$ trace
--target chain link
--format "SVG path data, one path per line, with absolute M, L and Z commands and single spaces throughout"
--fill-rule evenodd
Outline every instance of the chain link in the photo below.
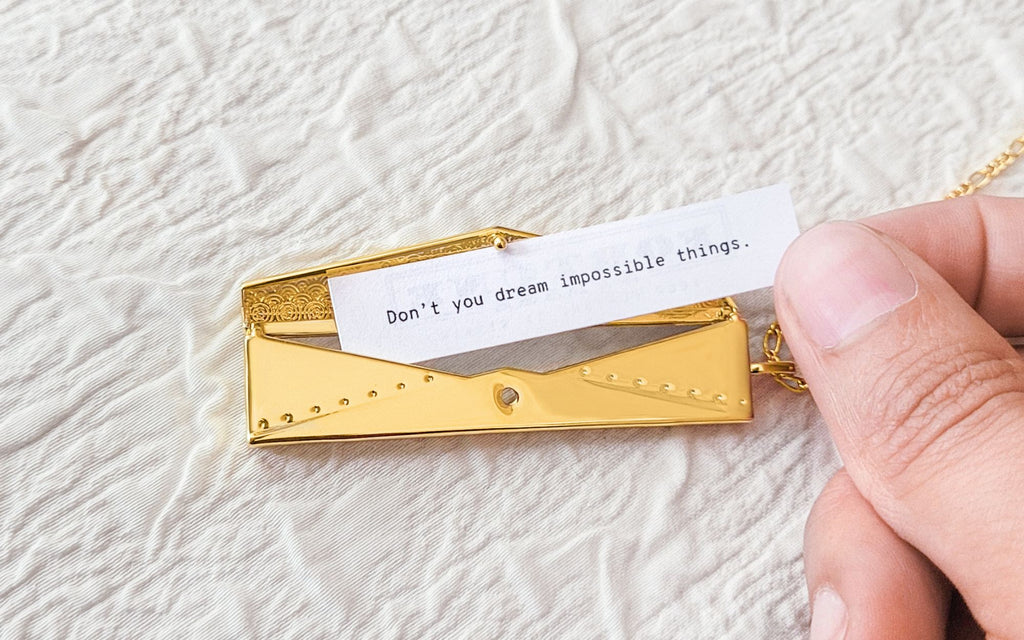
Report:
M 1008 148 L 997 156 L 983 168 L 971 174 L 968 179 L 946 195 L 945 199 L 951 199 L 971 194 L 984 187 L 1018 159 L 1024 152 L 1024 134 L 1011 142 Z
M 806 381 L 795 372 L 795 363 L 781 360 L 780 354 L 784 341 L 784 337 L 781 327 L 777 322 L 773 321 L 767 330 L 762 341 L 762 349 L 767 362 L 752 366 L 753 373 L 767 373 L 778 383 L 794 393 L 802 393 L 808 390 Z

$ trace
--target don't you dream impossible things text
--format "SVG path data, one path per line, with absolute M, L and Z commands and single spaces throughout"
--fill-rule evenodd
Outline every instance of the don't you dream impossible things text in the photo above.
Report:
M 689 262 L 730 255 L 750 246 L 737 238 L 714 243 L 703 244 L 677 249 L 674 254 L 669 256 L 649 254 L 625 258 L 612 264 L 559 274 L 551 278 L 527 283 L 516 283 L 490 290 L 461 293 L 448 299 L 419 301 L 399 309 L 388 308 L 384 311 L 388 325 L 412 322 L 429 317 L 450 314 L 460 315 L 470 310 L 492 304 L 509 304 L 529 297 L 548 294 L 557 289 L 586 288 L 604 280 L 632 277 Z

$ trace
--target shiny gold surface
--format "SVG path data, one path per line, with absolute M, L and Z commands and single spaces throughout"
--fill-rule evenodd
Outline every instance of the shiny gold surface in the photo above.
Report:
M 246 326 L 258 323 L 267 335 L 330 335 L 336 333 L 331 300 L 327 282 L 329 277 L 354 273 L 428 259 L 475 249 L 494 247 L 498 237 L 505 243 L 535 235 L 497 227 L 491 229 L 435 241 L 388 252 L 353 259 L 249 282 L 243 285 L 242 294 L 243 320 Z
M 666 324 L 705 325 L 685 333 L 543 373 L 508 368 L 467 376 L 381 360 L 287 340 L 286 336 L 330 335 L 336 332 L 326 278 L 472 250 L 497 250 L 530 234 L 497 227 L 421 245 L 247 283 L 242 292 L 246 339 L 248 439 L 253 446 L 318 441 L 600 427 L 645 426 L 744 422 L 752 418 L 747 329 L 731 299 L 726 298 L 619 321 L 614 324 Z

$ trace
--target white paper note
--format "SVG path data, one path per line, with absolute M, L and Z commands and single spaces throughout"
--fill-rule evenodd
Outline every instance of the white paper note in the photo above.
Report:
M 328 279 L 341 347 L 347 352 L 410 363 L 585 327 L 770 286 L 784 250 L 799 232 L 787 186 L 776 185 L 716 200 L 647 215 L 510 243 L 504 250 L 489 248 Z

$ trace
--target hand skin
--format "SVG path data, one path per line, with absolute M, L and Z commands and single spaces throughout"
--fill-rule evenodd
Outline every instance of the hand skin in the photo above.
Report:
M 1024 638 L 1024 360 L 1004 337 L 1024 335 L 1024 199 L 969 197 L 895 211 L 860 221 L 826 223 L 803 234 L 788 250 L 775 277 L 775 304 L 787 341 L 829 428 L 845 467 L 828 483 L 811 511 L 805 532 L 805 569 L 812 606 L 811 640 Z

